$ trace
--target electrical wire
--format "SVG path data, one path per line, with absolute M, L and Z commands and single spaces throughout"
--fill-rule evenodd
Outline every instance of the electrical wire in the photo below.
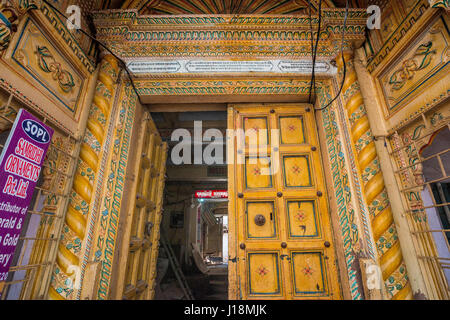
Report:
M 108 47 L 89 33 L 84 30 L 80 27 L 78 30 L 80 31 L 92 40 L 94 41 L 106 50 L 118 60 L 122 66 L 122 67 L 126 72 L 130 81 L 134 91 L 137 96 L 139 101 L 142 106 L 146 106 L 148 109 L 148 106 L 144 103 L 143 102 L 141 97 L 137 90 L 137 89 L 133 80 L 130 72 L 124 60 L 123 60 Z M 61 11 L 48 1 L 47 0 L 43 0 L 43 2 L 50 6 L 50 7 L 60 15 L 65 18 L 66 21 L 69 21 L 68 17 L 64 15 Z
M 338 98 L 342 91 L 345 81 L 347 70 L 346 62 L 344 58 L 343 51 L 345 35 L 345 32 L 347 21 L 349 10 L 349 2 L 350 1 L 346 0 L 346 9 L 343 28 L 342 34 L 341 47 L 341 53 L 340 55 L 342 59 L 343 65 L 343 76 L 341 85 L 339 90 L 337 94 L 325 107 L 321 108 L 315 108 L 316 111 L 321 111 L 326 109 Z
M 309 102 L 311 102 L 313 87 L 316 93 L 315 70 L 315 64 L 317 55 L 317 51 L 320 38 L 321 26 L 321 19 L 322 17 L 321 12 L 322 0 L 319 1 L 319 11 L 318 30 L 316 40 L 316 44 L 314 47 L 311 8 L 311 2 L 308 0 L 311 33 L 312 51 L 312 75 L 309 93 Z M 118 60 L 126 72 L 135 93 L 136 94 L 141 105 L 148 106 L 143 101 L 136 87 L 130 72 L 124 60 L 118 56 L 107 46 L 95 37 L 81 28 L 77 29 L 89 38 L 102 47 Z M 342 91 L 346 75 L 346 63 L 343 54 L 343 48 L 345 35 L 345 31 L 349 9 L 349 2 L 346 0 L 346 10 L 342 35 L 341 50 L 341 56 L 344 66 L 342 83 L 337 95 L 323 108 L 315 108 L 316 111 L 321 111 L 329 107 L 339 96 Z M 51 7 L 51 8 L 68 21 L 69 19 L 57 8 L 47 0 L 42 1 Z

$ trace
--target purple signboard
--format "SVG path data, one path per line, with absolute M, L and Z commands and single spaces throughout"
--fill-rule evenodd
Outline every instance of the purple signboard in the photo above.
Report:
M 8 273 L 18 241 L 34 191 L 54 130 L 44 124 L 24 109 L 20 109 L 0 157 L 0 289 L 2 286 L 2 282 L 6 281 Z

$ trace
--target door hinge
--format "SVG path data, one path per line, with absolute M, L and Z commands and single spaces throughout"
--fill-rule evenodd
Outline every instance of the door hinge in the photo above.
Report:
M 234 263 L 236 263 L 239 259 L 240 258 L 236 257 L 232 259 L 230 257 L 229 260 L 230 261 Z

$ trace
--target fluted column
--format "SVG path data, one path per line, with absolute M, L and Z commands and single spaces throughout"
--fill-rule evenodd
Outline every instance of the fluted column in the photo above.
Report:
M 111 55 L 105 55 L 100 64 L 100 68 L 93 101 L 90 107 L 87 123 L 87 127 L 82 141 L 77 169 L 75 173 L 70 199 L 62 231 L 61 240 L 57 255 L 56 266 L 53 272 L 52 280 L 48 295 L 48 299 L 63 299 L 74 298 L 72 295 L 75 290 L 71 282 L 75 282 L 80 270 L 87 229 L 87 223 L 91 210 L 97 174 L 100 169 L 99 164 L 102 158 L 105 139 L 115 92 L 119 68 L 117 60 Z
M 413 298 L 412 292 L 401 250 L 388 196 L 381 170 L 373 135 L 370 126 L 353 62 L 353 51 L 345 51 L 344 56 L 347 71 L 342 93 L 344 102 L 351 128 L 351 136 L 356 149 L 358 166 L 363 180 L 365 200 L 369 209 L 373 234 L 377 249 L 383 279 L 388 293 L 392 299 L 401 300 Z M 336 58 L 336 63 L 340 74 L 342 77 L 344 67 L 341 55 Z

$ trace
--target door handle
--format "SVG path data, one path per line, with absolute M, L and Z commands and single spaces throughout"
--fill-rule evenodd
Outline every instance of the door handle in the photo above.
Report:
M 257 226 L 263 226 L 266 222 L 266 217 L 265 219 L 264 215 L 259 214 L 255 216 L 254 221 Z

